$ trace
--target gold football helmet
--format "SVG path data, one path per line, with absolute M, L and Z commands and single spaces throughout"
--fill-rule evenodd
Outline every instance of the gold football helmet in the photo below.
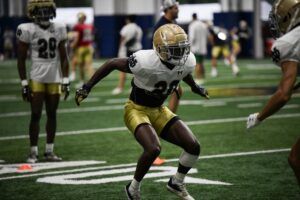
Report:
M 39 24 L 44 26 L 48 26 L 50 23 L 50 19 L 54 19 L 52 18 L 56 17 L 56 6 L 53 0 L 28 0 L 27 7 L 27 14 L 30 19 Z
M 77 15 L 78 21 L 83 22 L 86 20 L 86 14 L 82 12 L 79 12 Z
M 284 34 L 288 32 L 293 28 L 299 23 L 300 23 L 300 0 L 276 0 L 273 4 L 273 6 L 269 16 L 270 28 L 272 35 L 276 38 L 280 37 L 281 34 Z
M 167 24 L 160 27 L 160 28 L 155 31 L 153 38 L 153 47 L 157 54 L 160 58 L 161 60 L 169 63 L 175 65 L 184 65 L 189 55 L 190 51 L 190 44 L 189 44 L 187 35 L 183 29 L 179 26 L 175 24 Z

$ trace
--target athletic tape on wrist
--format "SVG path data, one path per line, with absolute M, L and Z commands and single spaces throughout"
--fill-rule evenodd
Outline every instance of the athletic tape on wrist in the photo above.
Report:
M 67 77 L 63 77 L 62 82 L 62 84 L 69 84 L 69 78 Z
M 21 84 L 23 87 L 28 86 L 28 82 L 25 78 L 24 80 L 21 80 Z

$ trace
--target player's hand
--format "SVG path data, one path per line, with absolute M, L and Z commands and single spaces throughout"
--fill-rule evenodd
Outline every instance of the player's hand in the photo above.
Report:
M 62 84 L 62 91 L 64 94 L 64 99 L 65 101 L 68 97 L 70 93 L 70 84 Z
M 90 87 L 88 87 L 88 86 L 84 84 L 81 88 L 77 89 L 75 95 L 75 101 L 77 105 L 78 107 L 82 101 L 86 98 L 87 98 L 90 91 Z
M 254 114 L 250 114 L 248 117 L 247 122 L 247 126 L 246 124 L 247 129 L 250 129 L 260 124 L 260 122 L 257 118 L 259 114 L 260 113 L 252 113 Z
M 22 89 L 22 96 L 24 101 L 31 102 L 31 91 L 28 85 L 27 86 L 23 86 Z
M 209 99 L 208 91 L 202 86 L 201 86 L 197 84 L 196 83 L 195 87 L 192 87 L 192 91 L 197 94 L 202 95 L 200 96 L 207 98 L 205 99 Z
M 64 77 L 62 83 L 62 91 L 64 94 L 64 99 L 65 101 L 68 97 L 70 93 L 70 84 L 69 79 L 68 77 Z

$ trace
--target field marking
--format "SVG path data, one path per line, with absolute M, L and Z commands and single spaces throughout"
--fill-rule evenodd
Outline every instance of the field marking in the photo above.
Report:
M 75 169 L 58 171 L 54 172 L 47 172 L 41 173 L 27 174 L 15 176 L 5 177 L 1 177 L 0 180 L 9 180 L 14 179 L 31 177 L 49 175 L 57 174 L 72 173 L 77 172 L 90 171 L 104 169 L 112 169 L 124 167 L 131 167 L 136 166 L 136 163 L 130 163 L 126 164 L 121 164 L 108 166 L 96 167 L 92 167 L 80 169 Z M 199 159 L 200 160 L 210 159 L 219 158 L 233 157 L 246 156 L 262 154 L 267 154 L 285 152 L 290 151 L 290 148 L 286 148 L 284 149 L 280 149 L 262 150 L 258 151 L 242 152 L 238 152 L 222 154 L 210 155 L 204 156 L 200 156 Z M 168 163 L 173 162 L 177 162 L 178 158 L 174 159 L 166 159 L 167 164 Z
M 280 74 L 265 74 L 261 75 L 244 75 L 240 77 L 239 78 L 239 79 L 244 80 L 250 80 L 254 79 L 256 80 L 260 79 L 265 80 L 270 80 L 280 78 Z M 13 84 L 20 85 L 21 88 L 21 82 L 19 78 L 8 78 L 10 79 L 1 78 L 0 81 L 0 85 L 9 84 Z M 115 86 L 118 79 L 118 77 L 116 76 L 111 76 L 110 79 L 105 79 L 101 84 L 101 85 L 106 86 Z M 231 73 L 225 73 L 220 77 L 219 77 L 216 79 L 209 79 L 209 81 L 213 82 L 213 80 L 219 81 L 222 80 L 230 80 L 234 79 L 234 78 Z M 75 85 L 77 81 L 73 81 L 71 85 Z M 130 78 L 132 77 L 131 75 Z M 129 81 L 129 78 L 128 79 Z
M 214 100 L 209 100 L 209 101 L 199 98 L 199 100 L 182 100 L 180 101 L 180 105 L 202 105 L 208 107 L 217 106 L 221 106 L 226 103 L 231 102 L 240 102 L 256 100 L 262 100 L 269 99 L 271 95 L 268 95 L 264 96 L 252 96 L 238 97 L 222 98 L 218 98 Z M 88 107 L 78 107 L 70 108 L 58 109 L 58 114 L 76 113 L 83 112 L 91 112 L 102 111 L 117 110 L 121 110 L 125 109 L 123 104 L 121 105 L 108 105 L 104 106 Z M 30 116 L 31 113 L 28 111 L 22 111 L 20 112 L 0 113 L 0 118 L 19 117 L 26 116 Z M 109 99 L 106 101 L 112 103 L 115 102 L 119 102 L 125 100 L 124 98 L 119 98 L 115 99 Z M 295 94 L 294 93 L 293 98 L 300 98 L 300 94 Z M 92 101 L 94 101 L 96 97 L 92 97 Z M 43 111 L 42 115 L 45 115 L 45 111 Z
M 240 108 L 248 108 L 261 107 L 262 105 L 262 103 L 250 103 L 246 104 L 238 104 L 237 107 Z
M 57 132 L 56 135 L 58 136 L 77 135 L 86 134 L 103 133 L 114 132 L 123 131 L 127 131 L 129 130 L 125 127 L 114 127 L 110 128 L 106 128 L 92 129 L 81 130 L 71 131 Z M 191 121 L 186 122 L 186 124 L 190 126 L 197 125 L 214 124 L 225 123 L 238 122 L 242 121 L 246 122 L 247 117 L 239 117 L 235 118 L 232 118 L 214 119 Z M 300 117 L 300 113 L 292 113 L 290 114 L 282 114 L 274 115 L 267 120 L 274 119 L 291 118 Z M 0 141 L 12 140 L 19 139 L 23 139 L 28 138 L 28 135 L 19 135 L 17 136 L 6 136 L 0 137 Z M 46 137 L 45 133 L 39 135 L 39 137 Z

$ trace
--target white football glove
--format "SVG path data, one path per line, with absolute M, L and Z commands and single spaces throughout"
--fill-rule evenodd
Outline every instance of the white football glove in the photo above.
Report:
M 254 114 L 250 114 L 248 117 L 247 122 L 247 129 L 250 129 L 260 124 L 260 122 L 257 118 L 257 117 L 259 113 L 252 113 Z

